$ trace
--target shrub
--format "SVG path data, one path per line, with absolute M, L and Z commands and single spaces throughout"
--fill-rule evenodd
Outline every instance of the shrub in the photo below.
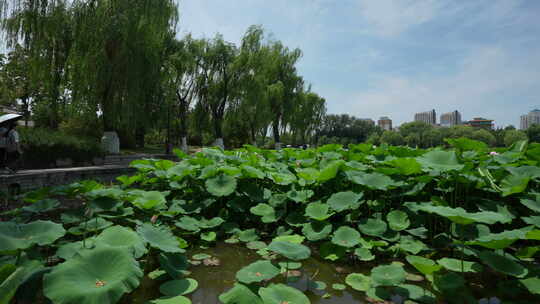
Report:
M 18 128 L 21 137 L 22 147 L 24 152 L 23 159 L 25 167 L 48 167 L 55 163 L 55 160 L 69 158 L 77 163 L 81 163 L 90 161 L 95 157 L 103 156 L 104 154 L 98 141 L 95 139 L 71 136 L 59 131 L 55 131 L 47 129 L 35 128 Z

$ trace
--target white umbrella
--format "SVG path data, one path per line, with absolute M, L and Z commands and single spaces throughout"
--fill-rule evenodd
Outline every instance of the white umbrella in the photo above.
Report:
M 24 116 L 17 114 L 8 114 L 0 116 L 0 125 L 7 124 L 5 123 L 16 121 L 22 118 Z

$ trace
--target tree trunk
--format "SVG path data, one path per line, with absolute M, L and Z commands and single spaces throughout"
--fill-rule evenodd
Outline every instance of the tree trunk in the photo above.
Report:
M 281 148 L 280 137 L 279 130 L 279 126 L 278 122 L 273 122 L 273 133 L 275 145 L 275 149 L 278 150 L 282 149 Z

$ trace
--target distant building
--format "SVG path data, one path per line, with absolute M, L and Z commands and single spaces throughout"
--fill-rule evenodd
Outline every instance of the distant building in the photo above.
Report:
M 360 121 L 365 121 L 373 125 L 375 125 L 375 121 L 373 119 L 369 118 L 359 118 Z
M 389 117 L 385 116 L 381 117 L 380 118 L 377 123 L 377 124 L 381 129 L 390 131 L 391 129 L 392 131 L 392 121 Z
M 436 119 L 436 113 L 434 109 L 433 110 L 424 112 L 416 113 L 414 117 L 414 121 L 421 121 L 431 125 L 435 125 L 437 124 Z
M 440 125 L 443 127 L 448 127 L 452 126 L 459 125 L 462 123 L 461 119 L 461 115 L 459 111 L 456 110 L 451 112 L 445 113 L 440 116 Z
M 540 124 L 540 111 L 539 109 L 535 109 L 527 114 L 521 116 L 520 119 L 520 129 L 524 130 L 529 128 L 531 125 L 536 124 Z
M 465 125 L 477 128 L 493 129 L 493 122 L 494 120 L 487 119 L 485 118 L 478 117 L 465 123 Z

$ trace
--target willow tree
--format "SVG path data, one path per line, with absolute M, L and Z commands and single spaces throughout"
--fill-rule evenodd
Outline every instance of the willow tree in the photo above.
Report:
M 74 45 L 71 63 L 73 74 L 73 97 L 78 102 L 94 102 L 102 114 L 102 118 L 105 131 L 115 131 L 121 128 L 125 130 L 135 130 L 138 136 L 144 136 L 145 128 L 150 124 L 151 118 L 160 107 L 156 106 L 160 93 L 162 64 L 165 56 L 165 43 L 174 35 L 177 19 L 177 7 L 173 0 L 95 0 L 91 1 L 74 1 Z
M 315 133 L 322 124 L 322 122 L 326 113 L 325 99 L 321 97 L 317 94 L 309 90 L 305 91 L 301 88 L 295 99 L 295 103 L 291 112 L 292 114 L 288 119 L 293 137 L 293 142 L 296 144 L 297 139 L 300 139 L 303 144 L 307 143 L 310 136 L 314 135 Z

